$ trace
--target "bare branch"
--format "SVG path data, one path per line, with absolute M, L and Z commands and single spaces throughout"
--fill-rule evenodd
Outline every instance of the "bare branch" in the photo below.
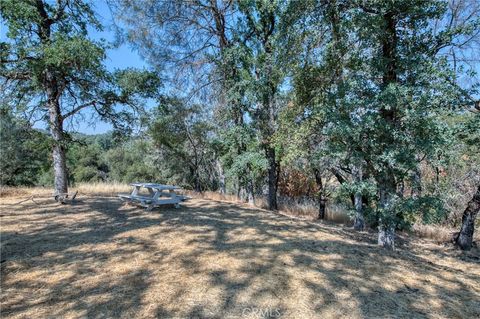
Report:
M 81 110 L 87 107 L 91 106 L 95 106 L 96 103 L 98 103 L 94 100 L 84 104 L 80 105 L 76 107 L 70 111 L 63 115 L 62 116 L 63 119 L 65 119 L 71 116 L 72 116 L 77 113 Z

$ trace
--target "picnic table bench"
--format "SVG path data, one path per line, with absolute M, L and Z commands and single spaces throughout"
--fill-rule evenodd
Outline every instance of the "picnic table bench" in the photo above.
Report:
M 166 204 L 174 204 L 175 208 L 179 208 L 179 203 L 186 198 L 180 195 L 176 194 L 175 190 L 181 189 L 177 186 L 149 183 L 132 183 L 133 189 L 131 194 L 119 194 L 120 199 L 135 203 L 141 206 L 146 207 L 149 211 L 156 207 Z M 141 188 L 147 188 L 149 195 L 147 196 L 143 195 L 139 195 Z

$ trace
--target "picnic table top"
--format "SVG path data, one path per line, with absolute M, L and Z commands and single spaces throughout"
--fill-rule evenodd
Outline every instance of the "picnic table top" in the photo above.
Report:
M 160 190 L 171 190 L 180 189 L 180 187 L 171 185 L 167 185 L 151 183 L 132 183 L 129 185 L 133 186 L 137 186 L 142 187 L 155 189 Z

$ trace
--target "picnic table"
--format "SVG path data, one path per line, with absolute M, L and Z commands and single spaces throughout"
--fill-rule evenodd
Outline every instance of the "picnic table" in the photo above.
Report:
M 180 208 L 179 203 L 186 198 L 180 195 L 176 194 L 175 190 L 181 189 L 177 186 L 149 183 L 132 183 L 133 189 L 130 195 L 126 194 L 119 194 L 120 199 L 135 203 L 147 208 L 149 211 L 156 207 L 166 204 L 174 204 L 175 208 Z M 149 196 L 139 195 L 139 193 L 142 188 L 147 188 Z

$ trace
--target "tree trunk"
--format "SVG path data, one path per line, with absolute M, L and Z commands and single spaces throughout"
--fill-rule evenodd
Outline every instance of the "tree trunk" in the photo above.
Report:
M 379 245 L 387 249 L 394 250 L 395 248 L 395 229 L 394 222 L 395 216 L 389 216 L 386 214 L 392 214 L 395 212 L 391 212 L 391 197 L 394 192 L 394 187 L 395 183 L 393 179 L 385 178 L 382 182 L 379 188 L 379 193 L 380 201 L 379 203 L 380 207 L 383 211 L 382 213 L 384 216 L 379 219 L 378 234 L 378 245 Z
M 275 157 L 275 151 L 272 147 L 268 146 L 266 148 L 266 155 L 269 163 L 268 170 L 268 210 L 278 210 L 277 198 L 278 178 L 278 164 Z
M 318 217 L 316 218 L 324 220 L 326 216 L 326 199 L 324 198 L 322 193 L 320 193 L 319 196 L 319 206 Z
M 382 216 L 379 220 L 378 232 L 378 244 L 387 249 L 395 249 L 395 212 L 391 211 L 391 203 L 392 197 L 396 192 L 396 185 L 395 176 L 391 170 L 388 163 L 385 163 L 384 170 L 379 177 L 379 194 L 380 200 L 379 205 L 382 210 Z M 382 40 L 382 57 L 384 61 L 384 67 L 382 79 L 383 87 L 387 88 L 390 84 L 398 82 L 397 71 L 397 41 L 395 12 L 389 10 L 383 14 L 383 20 L 385 23 L 385 28 Z M 380 110 L 380 115 L 388 124 L 393 129 L 397 124 L 396 114 L 398 110 L 394 107 L 388 108 L 381 107 Z M 385 143 L 394 143 L 394 139 L 390 132 L 387 128 L 384 138 Z
M 365 226 L 365 223 L 363 213 L 363 203 L 361 193 L 356 192 L 355 197 L 355 215 L 353 229 L 359 231 L 363 231 Z
M 225 174 L 223 167 L 220 161 L 216 159 L 216 163 L 219 176 L 219 193 L 223 195 L 226 194 Z
M 360 231 L 364 230 L 365 222 L 364 223 L 363 206 L 363 200 L 361 191 L 357 190 L 354 195 L 354 199 L 355 215 L 353 228 L 358 231 Z M 353 168 L 353 174 L 354 179 L 357 184 L 361 183 L 363 178 L 362 173 L 362 168 L 359 166 L 357 166 Z
M 240 183 L 240 180 L 239 183 L 237 186 L 237 199 L 242 202 L 244 201 L 244 193 L 245 193 L 244 189 Z
M 247 191 L 247 201 L 249 205 L 254 206 L 255 204 L 254 189 L 254 185 L 253 180 L 251 177 L 247 182 L 246 193 Z
M 379 229 L 378 236 L 378 245 L 390 250 L 394 250 L 395 248 L 395 228 L 390 226 L 384 226 L 380 225 L 378 229 Z
M 319 208 L 318 215 L 317 219 L 325 219 L 326 211 L 326 202 L 324 185 L 320 171 L 318 169 L 314 169 L 314 174 L 317 186 L 319 190 L 318 191 L 318 202 Z
M 237 186 L 237 198 L 242 202 L 248 202 L 248 198 L 249 196 L 248 191 L 245 186 L 250 182 L 245 178 L 250 175 L 250 169 L 247 164 L 247 170 L 243 172 L 237 174 L 238 185 Z M 244 115 L 241 107 L 241 103 L 238 102 L 234 104 L 234 125 L 238 128 L 242 128 L 244 124 L 244 120 L 243 117 Z M 237 148 L 236 152 L 239 157 L 246 152 L 246 146 L 243 141 L 240 135 L 237 135 L 236 138 L 237 138 L 236 142 Z M 232 72 L 235 72 L 235 69 L 232 69 Z
M 201 187 L 200 180 L 198 172 L 198 167 L 197 167 L 193 164 L 192 163 L 189 167 L 189 169 L 190 175 L 193 180 L 193 187 L 194 191 L 199 192 L 201 192 Z M 191 182 L 190 180 L 189 182 Z
M 54 99 L 49 102 L 49 114 L 50 130 L 53 141 L 53 147 L 52 152 L 54 175 L 54 191 L 56 198 L 62 201 L 64 196 L 68 191 L 68 180 L 66 164 L 65 143 L 63 129 L 63 119 L 60 112 L 59 100 Z
M 339 171 L 335 169 L 331 169 L 332 174 L 336 177 L 337 180 L 340 184 L 344 184 L 347 180 L 341 175 Z M 354 193 L 350 193 L 350 195 L 349 195 L 352 205 L 355 205 L 355 198 Z
M 412 175 L 411 180 L 412 185 L 411 188 L 411 195 L 413 198 L 417 198 L 421 197 L 422 190 L 421 179 L 422 181 L 420 166 L 420 162 L 415 169 Z
M 195 191 L 197 192 L 201 192 L 202 191 L 201 186 L 200 178 L 198 172 L 198 167 L 195 168 L 194 182 L 195 186 L 193 187 L 195 187 Z
M 479 185 L 476 192 L 473 197 L 468 203 L 462 217 L 462 224 L 461 229 L 455 240 L 456 244 L 463 250 L 467 250 L 471 249 L 473 240 L 474 229 L 476 216 L 480 210 L 480 185 Z

